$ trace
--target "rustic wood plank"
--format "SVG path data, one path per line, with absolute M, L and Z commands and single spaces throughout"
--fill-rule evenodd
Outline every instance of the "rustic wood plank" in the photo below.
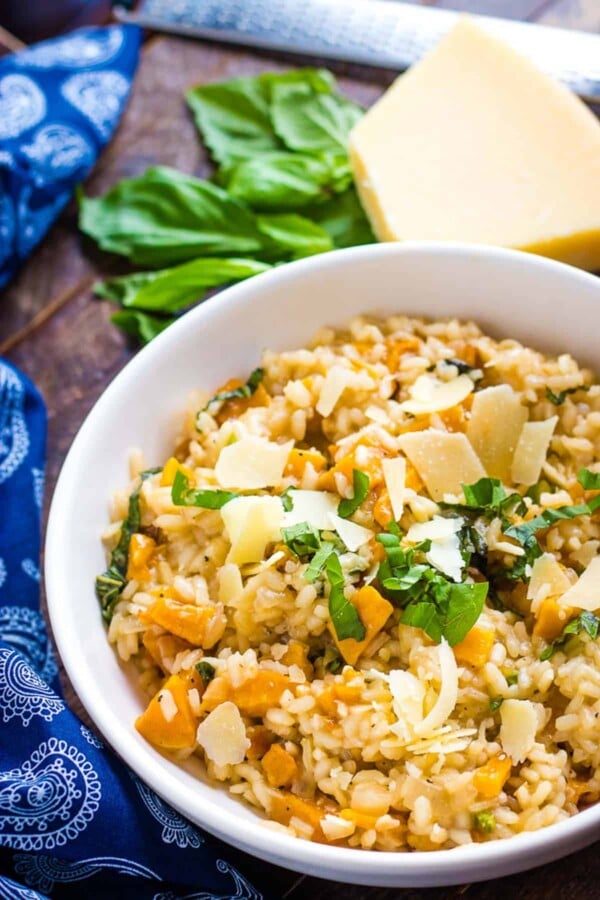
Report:
M 535 19 L 540 24 L 575 29 L 600 33 L 600 0 L 559 0 L 546 5 Z

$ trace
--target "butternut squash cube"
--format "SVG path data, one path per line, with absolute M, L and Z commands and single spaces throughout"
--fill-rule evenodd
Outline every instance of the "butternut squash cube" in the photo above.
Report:
M 272 787 L 282 787 L 289 786 L 298 774 L 298 766 L 293 756 L 283 748 L 281 744 L 275 743 L 270 748 L 264 756 L 262 760 L 262 765 L 269 783 Z
M 361 588 L 355 593 L 351 600 L 366 630 L 365 638 L 361 641 L 357 641 L 353 638 L 348 638 L 340 641 L 337 637 L 333 624 L 329 622 L 329 630 L 343 659 L 350 665 L 354 666 L 365 649 L 385 625 L 393 610 L 392 604 L 388 601 L 372 586 L 368 585 Z
M 494 631 L 475 625 L 470 630 L 462 641 L 453 647 L 453 651 L 457 662 L 460 664 L 472 666 L 476 668 L 480 668 L 488 661 L 494 642 Z
M 192 713 L 187 694 L 188 686 L 179 676 L 173 674 L 151 700 L 146 710 L 136 720 L 135 727 L 144 738 L 159 748 L 167 750 L 177 750 L 192 747 L 196 737 L 196 720 Z

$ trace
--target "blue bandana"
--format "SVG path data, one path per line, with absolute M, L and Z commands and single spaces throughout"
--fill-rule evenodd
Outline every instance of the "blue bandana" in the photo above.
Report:
M 69 199 L 75 186 L 85 178 L 116 127 L 128 97 L 138 58 L 140 34 L 136 27 L 84 28 L 65 37 L 44 42 L 0 60 L 0 287 L 10 279 L 20 264 L 40 241 Z

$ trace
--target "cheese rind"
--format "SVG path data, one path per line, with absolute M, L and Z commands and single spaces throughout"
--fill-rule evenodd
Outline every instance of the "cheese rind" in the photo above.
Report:
M 530 62 L 465 18 L 420 62 L 403 74 L 355 126 L 350 137 L 350 157 L 358 189 L 377 238 L 384 241 L 417 239 L 456 240 L 516 248 L 552 257 L 590 270 L 600 269 L 600 123 L 576 96 L 538 70 Z

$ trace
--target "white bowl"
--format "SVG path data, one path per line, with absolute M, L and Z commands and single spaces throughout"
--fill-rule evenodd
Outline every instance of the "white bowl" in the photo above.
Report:
M 169 454 L 177 416 L 189 391 L 197 387 L 212 389 L 230 377 L 253 370 L 264 348 L 279 350 L 301 347 L 323 324 L 341 324 L 357 313 L 401 313 L 474 319 L 494 336 L 518 338 L 531 346 L 556 353 L 569 351 L 581 362 L 594 365 L 600 332 L 600 281 L 585 273 L 532 255 L 462 244 L 377 244 L 335 252 L 295 262 L 231 288 L 193 310 L 142 350 L 108 387 L 83 424 L 64 463 L 51 508 L 46 547 L 46 582 L 52 627 L 66 670 L 86 709 L 108 741 L 139 776 L 185 816 L 218 837 L 258 857 L 301 872 L 342 881 L 381 886 L 436 886 L 492 878 L 546 863 L 596 840 L 600 829 L 600 804 L 547 829 L 506 840 L 429 853 L 368 852 L 320 845 L 266 830 L 255 813 L 185 768 L 166 759 L 145 742 L 132 725 L 143 703 L 125 668 L 120 666 L 108 642 L 94 594 L 94 579 L 105 563 L 99 537 L 108 520 L 108 502 L 112 491 L 126 483 L 128 450 L 140 446 L 149 465 L 162 464 Z

